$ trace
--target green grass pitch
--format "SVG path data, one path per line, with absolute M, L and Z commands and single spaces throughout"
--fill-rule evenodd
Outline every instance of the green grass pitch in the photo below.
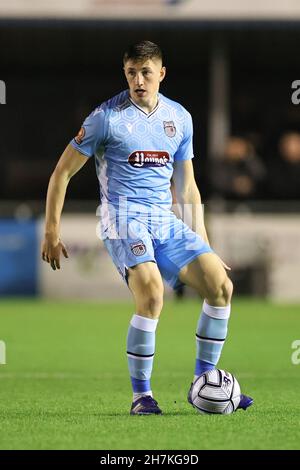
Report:
M 0 339 L 6 342 L 7 365 L 0 365 L 0 449 L 148 449 L 300 449 L 300 365 L 292 365 L 292 342 L 300 337 L 300 306 L 276 305 L 259 300 L 243 299 L 234 301 L 228 337 L 219 366 L 235 374 L 244 392 L 254 397 L 256 403 L 246 412 L 241 410 L 229 416 L 199 415 L 185 400 L 193 374 L 195 351 L 195 330 L 201 301 L 166 302 L 158 327 L 152 386 L 155 396 L 164 412 L 162 416 L 130 416 L 131 392 L 125 351 L 128 324 L 133 312 L 133 305 L 128 303 L 56 302 L 20 299 L 0 301 Z

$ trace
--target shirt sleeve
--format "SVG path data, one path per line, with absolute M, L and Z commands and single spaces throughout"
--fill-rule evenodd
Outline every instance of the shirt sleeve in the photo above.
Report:
M 178 148 L 178 149 L 174 155 L 174 161 L 190 160 L 194 157 L 193 148 L 193 127 L 192 118 L 190 114 L 191 113 L 187 113 L 186 120 L 185 118 L 184 134 L 181 142 Z
M 92 112 L 84 121 L 76 137 L 73 138 L 70 143 L 77 150 L 85 156 L 90 157 L 94 155 L 96 151 L 100 146 L 105 144 L 105 142 L 107 135 L 107 118 L 104 105 L 101 105 Z

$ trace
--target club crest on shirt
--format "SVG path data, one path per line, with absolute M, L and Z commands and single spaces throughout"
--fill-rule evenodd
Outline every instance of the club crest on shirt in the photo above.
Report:
M 174 121 L 163 121 L 163 124 L 165 133 L 167 136 L 172 138 L 173 137 L 176 135 L 176 128 L 174 124 Z
M 79 145 L 82 143 L 83 139 L 85 136 L 85 131 L 84 127 L 81 127 L 78 133 L 75 138 L 76 143 Z
M 145 254 L 146 252 L 146 247 L 144 243 L 140 240 L 138 242 L 132 243 L 130 245 L 132 253 L 136 256 L 141 256 Z

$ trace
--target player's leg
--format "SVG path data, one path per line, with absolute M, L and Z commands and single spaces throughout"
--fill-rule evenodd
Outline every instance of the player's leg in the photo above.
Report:
M 139 312 L 141 316 L 157 321 L 161 312 L 163 304 L 163 294 L 164 288 L 160 272 L 155 262 L 144 262 L 128 269 L 128 285 L 133 294 L 137 312 Z
M 171 223 L 173 237 L 163 241 L 156 249 L 155 254 L 157 262 L 163 276 L 175 289 L 181 282 L 195 288 L 205 300 L 202 314 L 198 323 L 197 332 L 197 354 L 195 376 L 215 367 L 219 359 L 227 332 L 227 326 L 230 313 L 230 303 L 232 292 L 232 284 L 225 271 L 220 260 L 202 238 L 194 232 L 185 224 L 174 217 Z
M 204 253 L 181 269 L 179 275 L 179 279 L 186 284 L 196 289 L 199 294 L 204 298 L 203 308 L 197 325 L 196 338 L 196 359 L 194 381 L 203 373 L 216 367 L 220 357 L 227 334 L 229 315 L 230 317 L 230 304 L 233 288 L 232 282 L 228 277 L 219 257 L 212 253 Z M 238 408 L 246 409 L 254 403 L 252 398 L 242 394 Z M 191 403 L 190 391 L 187 398 Z
M 182 268 L 179 274 L 179 279 L 184 283 L 194 288 L 204 300 L 202 311 L 197 325 L 196 338 L 196 348 L 197 352 L 194 379 L 206 371 L 214 368 L 218 363 L 227 334 L 228 324 L 230 313 L 230 304 L 233 288 L 232 282 L 228 277 L 224 268 L 219 258 L 213 253 L 204 253 Z
M 127 337 L 127 353 L 129 369 L 133 391 L 133 403 L 130 414 L 160 414 L 161 412 L 152 396 L 151 386 L 150 382 L 155 349 L 155 333 L 163 302 L 163 282 L 155 260 L 153 246 L 151 238 L 147 231 L 143 231 L 143 236 L 139 233 L 137 238 L 115 239 L 105 239 L 104 243 L 119 272 L 127 283 L 133 295 L 135 303 L 135 313 L 130 322 Z
M 133 402 L 131 410 L 131 414 L 160 414 L 161 410 L 157 407 L 157 402 L 152 398 L 151 383 L 150 383 L 152 371 L 155 349 L 155 338 L 156 328 L 163 304 L 163 284 L 162 279 L 156 264 L 152 262 L 144 262 L 128 269 L 128 284 L 135 301 L 136 311 L 131 320 L 128 332 L 127 341 L 127 350 L 128 362 L 133 392 Z

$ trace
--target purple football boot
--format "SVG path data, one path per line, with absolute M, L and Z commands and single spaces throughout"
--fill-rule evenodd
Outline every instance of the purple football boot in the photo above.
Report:
M 238 409 L 244 409 L 242 410 L 246 411 L 246 409 L 252 405 L 254 401 L 253 398 L 250 397 L 243 394 L 241 394 L 240 402 L 237 408 Z
M 162 410 L 158 407 L 158 403 L 150 396 L 142 396 L 142 397 L 138 399 L 134 402 L 132 404 L 130 412 L 131 415 L 143 415 L 158 414 L 162 414 Z

